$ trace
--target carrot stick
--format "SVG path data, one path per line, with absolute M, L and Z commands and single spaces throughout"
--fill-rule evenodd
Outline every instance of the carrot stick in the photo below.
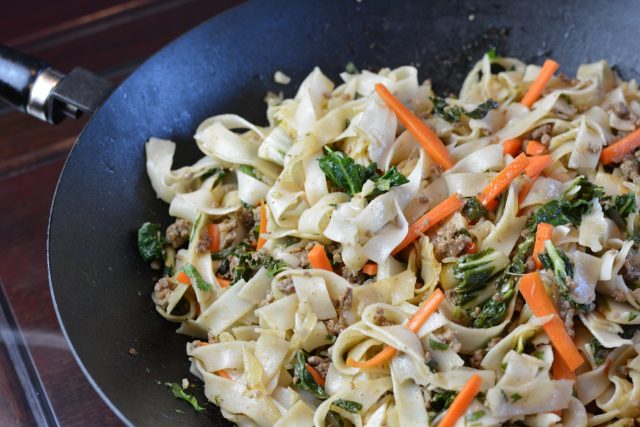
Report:
M 545 290 L 538 272 L 534 272 L 525 275 L 520 279 L 519 286 L 520 291 L 526 302 L 537 317 L 541 317 L 553 314 L 553 318 L 542 326 L 554 347 L 569 369 L 573 371 L 583 364 L 584 360 L 580 354 L 557 313 L 554 304 Z
M 256 248 L 259 250 L 266 244 L 266 240 L 263 236 L 264 233 L 266 233 L 267 223 L 267 218 L 266 209 L 264 201 L 261 201 L 260 208 L 260 218 L 259 235 Z
M 548 58 L 544 63 L 538 75 L 521 101 L 521 104 L 529 108 L 538 100 L 541 95 L 543 90 L 553 75 L 559 67 L 558 63 Z
M 543 144 L 539 142 L 534 140 L 531 140 L 527 143 L 526 154 L 532 156 L 540 155 L 544 154 L 547 150 L 547 147 Z
M 429 316 L 435 312 L 438 308 L 441 303 L 444 299 L 444 295 L 442 291 L 438 287 L 419 308 L 417 312 L 413 315 L 409 321 L 407 327 L 415 333 L 417 333 L 421 326 L 425 323 Z
M 477 246 L 476 242 L 472 242 L 467 246 L 466 251 L 466 253 L 469 254 L 473 254 L 477 253 Z
M 426 321 L 430 315 L 436 311 L 444 298 L 443 292 L 438 288 L 425 300 L 405 326 L 409 329 L 416 333 Z M 346 361 L 347 366 L 358 368 L 369 368 L 381 365 L 393 358 L 397 352 L 395 348 L 385 345 L 380 352 L 370 359 L 362 362 L 349 358 Z
M 478 197 L 478 200 L 486 207 L 502 193 L 509 185 L 516 178 L 523 172 L 528 165 L 529 161 L 526 155 L 523 153 L 518 156 L 497 175 L 485 188 Z
M 208 234 L 210 242 L 210 252 L 215 252 L 219 251 L 220 241 L 220 237 L 219 228 L 218 224 L 213 223 L 208 225 Z
M 324 387 L 325 385 L 325 381 L 316 369 L 307 363 L 305 363 L 305 367 L 306 369 L 310 374 L 313 378 L 313 379 L 319 386 Z
M 176 278 L 178 281 L 179 282 L 185 284 L 189 284 L 191 283 L 189 278 L 187 274 L 183 271 L 182 271 L 177 274 Z
M 640 146 L 640 129 L 637 129 L 619 140 L 603 149 L 600 156 L 600 161 L 605 165 L 615 162 L 620 162 L 624 156 L 633 152 Z
M 546 167 L 550 166 L 554 162 L 550 155 L 541 155 L 539 156 L 534 156 L 528 157 L 529 163 L 525 170 L 526 175 L 531 178 L 539 176 Z
M 396 115 L 398 119 L 420 144 L 426 152 L 432 159 L 446 170 L 451 168 L 454 163 L 448 151 L 443 143 L 433 131 L 398 100 L 384 85 L 379 83 L 375 85 L 375 89 L 378 94 L 386 104 Z
M 220 376 L 229 380 L 233 380 L 232 379 L 229 375 L 225 370 L 220 370 L 215 372 L 216 374 L 216 375 Z
M 409 227 L 407 234 L 403 241 L 392 251 L 392 255 L 395 255 L 406 247 L 423 233 L 455 212 L 462 207 L 464 203 L 460 198 L 456 192 L 450 196 L 425 214 Z
M 480 376 L 476 374 L 474 374 L 460 391 L 446 412 L 444 416 L 438 425 L 438 427 L 453 427 L 461 416 L 462 417 L 476 396 L 479 392 L 482 385 L 482 380 Z
M 372 262 L 365 264 L 362 269 L 363 273 L 368 274 L 366 275 L 372 276 L 377 274 L 378 265 L 375 263 Z
M 515 156 L 520 152 L 521 148 L 521 140 L 518 138 L 515 138 L 506 140 L 502 143 L 503 147 L 503 155 L 509 154 L 513 157 L 517 157 Z
M 554 358 L 552 366 L 552 378 L 556 380 L 566 379 L 575 380 L 576 376 L 575 372 L 568 367 L 562 358 L 558 354 L 554 349 Z
M 534 247 L 532 256 L 536 267 L 538 269 L 542 268 L 542 264 L 540 260 L 538 255 L 544 251 L 545 247 L 545 241 L 550 240 L 552 236 L 553 226 L 547 223 L 542 222 L 537 225 Z
M 216 279 L 221 288 L 225 288 L 229 286 L 231 284 L 231 280 L 227 279 L 224 278 L 217 275 L 216 274 Z
M 321 269 L 333 272 L 333 269 L 322 244 L 317 244 L 308 252 L 308 259 L 311 266 L 315 269 Z

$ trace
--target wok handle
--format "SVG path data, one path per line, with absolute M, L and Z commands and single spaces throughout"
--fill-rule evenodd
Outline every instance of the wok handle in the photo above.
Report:
M 110 82 L 82 68 L 75 68 L 67 75 L 53 68 L 43 60 L 30 56 L 4 45 L 0 45 L 0 98 L 21 111 L 53 124 L 61 122 L 65 117 L 77 118 L 83 113 L 93 114 L 102 103 L 110 94 L 114 87 Z

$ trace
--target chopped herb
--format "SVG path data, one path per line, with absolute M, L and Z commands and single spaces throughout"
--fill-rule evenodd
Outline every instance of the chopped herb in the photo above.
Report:
M 496 59 L 497 57 L 496 49 L 495 47 L 491 47 L 486 53 L 486 54 L 489 58 L 490 59 Z
M 466 421 L 470 421 L 471 422 L 476 421 L 480 419 L 485 416 L 485 411 L 483 410 L 478 410 L 480 411 L 476 411 L 466 417 Z
M 427 361 L 426 364 L 429 368 L 431 372 L 435 373 L 438 371 L 438 367 L 437 362 L 433 359 L 431 359 Z
M 511 396 L 512 403 L 513 402 L 515 402 L 523 398 L 522 397 L 519 393 L 513 393 Z
M 358 74 L 359 72 L 358 68 L 357 68 L 353 62 L 348 62 L 345 67 L 345 71 L 349 74 Z
M 169 387 L 174 396 L 179 399 L 183 400 L 189 403 L 195 410 L 199 412 L 205 409 L 200 405 L 195 397 L 185 392 L 179 384 L 175 383 L 165 383 L 165 385 Z
M 196 231 L 197 230 L 200 223 L 201 222 L 202 214 L 198 214 L 194 223 L 192 226 L 191 232 L 190 233 L 189 242 L 191 243 L 195 237 Z
M 294 374 L 298 379 L 296 386 L 309 392 L 316 397 L 320 399 L 326 399 L 328 396 L 322 387 L 316 383 L 311 375 L 306 368 L 306 355 L 300 350 L 295 354 Z
M 357 413 L 361 410 L 362 410 L 363 405 L 360 403 L 353 401 L 342 399 L 338 399 L 333 402 L 332 401 L 332 406 L 336 406 L 341 408 L 351 413 Z
M 223 275 L 229 272 L 231 258 L 235 258 L 235 266 L 231 272 L 230 271 L 233 284 L 241 279 L 248 280 L 262 267 L 266 268 L 268 277 L 273 277 L 287 268 L 287 265 L 282 260 L 276 260 L 264 252 L 256 252 L 248 243 L 239 243 L 212 254 L 213 259 L 222 261 L 217 273 Z
M 433 113 L 438 115 L 448 122 L 458 122 L 463 114 L 472 119 L 483 119 L 489 111 L 498 107 L 498 103 L 491 99 L 489 99 L 479 105 L 472 111 L 467 111 L 463 108 L 457 105 L 450 106 L 444 98 L 438 97 L 432 97 L 430 98 L 433 103 Z
M 239 171 L 245 174 L 254 178 L 258 178 L 257 177 L 255 173 L 255 169 L 252 166 L 243 164 L 239 166 Z
M 628 321 L 630 322 L 636 319 L 640 314 L 640 312 L 632 311 L 630 311 L 628 315 Z
M 430 408 L 438 412 L 448 409 L 457 395 L 457 392 L 452 390 L 448 390 L 437 388 L 432 391 L 430 403 Z
M 429 338 L 429 346 L 434 350 L 447 350 L 450 346 L 446 343 L 445 343 Z
M 191 264 L 187 264 L 183 266 L 182 270 L 189 278 L 192 284 L 196 284 L 197 288 L 203 291 L 207 292 L 212 290 L 211 284 L 207 283 L 201 276 L 197 269 Z
M 334 344 L 337 339 L 338 338 L 334 335 L 328 334 L 325 338 L 331 345 Z
M 339 151 L 334 151 L 327 147 L 325 147 L 326 154 L 319 158 L 319 164 L 321 169 L 334 185 L 352 196 L 360 192 L 364 184 L 368 180 L 375 182 L 375 187 L 369 197 L 375 197 L 388 191 L 390 188 L 404 184 L 408 182 L 407 178 L 399 172 L 395 166 L 389 169 L 384 175 L 380 176 L 376 173 L 378 165 L 374 162 L 365 167 L 356 163 L 352 158 Z
M 145 262 L 150 262 L 162 259 L 164 253 L 163 249 L 164 239 L 161 234 L 160 225 L 155 223 L 145 222 L 139 229 L 137 234 L 138 244 L 138 250 Z
M 476 221 L 482 217 L 486 217 L 488 213 L 487 209 L 484 207 L 476 197 L 472 197 L 467 199 L 461 210 L 462 215 L 470 221 Z
M 210 177 L 214 175 L 217 175 L 217 179 L 219 179 L 223 177 L 226 173 L 225 169 L 219 168 L 211 168 L 200 177 L 202 181 L 203 181 Z

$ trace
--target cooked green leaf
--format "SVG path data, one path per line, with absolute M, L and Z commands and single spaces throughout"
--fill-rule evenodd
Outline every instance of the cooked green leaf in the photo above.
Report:
M 463 108 L 457 105 L 450 106 L 445 99 L 440 97 L 431 97 L 434 107 L 433 108 L 433 113 L 438 115 L 448 122 L 458 122 L 463 114 L 472 119 L 483 119 L 489 111 L 498 107 L 498 103 L 491 99 L 489 99 L 479 105 L 472 111 L 467 111 Z
M 499 103 L 489 98 L 488 100 L 478 105 L 474 110 L 470 111 L 464 111 L 464 114 L 468 117 L 474 119 L 481 119 L 485 117 L 489 111 L 498 107 Z
M 196 398 L 192 395 L 184 391 L 180 385 L 176 383 L 165 383 L 171 390 L 172 394 L 177 398 L 185 401 L 191 405 L 195 410 L 199 412 L 205 410 L 198 402 Z
M 329 397 L 322 387 L 316 383 L 311 375 L 306 368 L 306 355 L 300 350 L 298 350 L 295 355 L 294 368 L 294 375 L 298 380 L 296 386 L 309 392 L 316 397 L 320 399 L 325 399 Z
M 449 347 L 449 345 L 440 341 L 429 338 L 429 345 L 431 349 L 436 350 L 447 350 Z
M 377 176 L 376 172 L 377 166 L 374 162 L 367 167 L 357 164 L 354 160 L 345 154 L 339 151 L 334 151 L 325 146 L 325 154 L 319 158 L 319 162 L 320 168 L 331 181 L 336 186 L 348 194 L 352 196 L 360 192 L 365 182 Z
M 515 402 L 523 398 L 522 397 L 519 393 L 513 393 L 512 395 L 511 393 L 511 398 L 512 402 Z
M 341 408 L 351 413 L 357 413 L 362 409 L 363 405 L 360 403 L 353 401 L 342 399 L 338 399 L 333 402 L 332 403 L 333 406 L 336 406 Z
M 490 247 L 478 253 L 465 255 L 459 258 L 458 262 L 453 269 L 453 274 L 458 282 L 455 288 L 455 292 L 457 297 L 457 303 L 462 306 L 471 301 L 472 301 L 477 291 L 481 290 L 499 273 L 509 265 L 509 258 L 500 251 L 496 251 Z
M 466 421 L 470 421 L 471 422 L 476 421 L 480 419 L 485 416 L 485 411 L 483 410 L 478 410 L 480 411 L 476 411 L 466 417 Z
M 440 412 L 448 409 L 457 395 L 457 392 L 452 390 L 448 390 L 437 388 L 431 392 L 430 409 L 431 409 L 437 412 Z
M 255 173 L 255 169 L 252 166 L 243 164 L 239 166 L 239 171 L 245 174 L 254 178 L 257 178 Z
M 192 284 L 196 284 L 197 288 L 203 291 L 211 291 L 212 289 L 211 284 L 204 281 L 197 269 L 191 264 L 187 264 L 183 266 L 182 270 L 189 278 Z
M 143 259 L 147 262 L 151 262 L 157 260 L 161 260 L 163 257 L 163 250 L 164 238 L 162 237 L 160 225 L 146 221 L 139 229 L 137 235 L 138 250 Z
M 409 182 L 407 178 L 397 170 L 396 166 L 393 166 L 383 175 L 379 177 L 375 177 L 371 178 L 375 183 L 375 189 L 366 197 L 372 199 L 388 191 L 393 187 L 398 186 L 405 184 Z
M 466 201 L 461 210 L 462 215 L 470 221 L 475 221 L 483 217 L 486 217 L 488 213 L 487 209 L 484 207 L 476 197 L 469 197 Z

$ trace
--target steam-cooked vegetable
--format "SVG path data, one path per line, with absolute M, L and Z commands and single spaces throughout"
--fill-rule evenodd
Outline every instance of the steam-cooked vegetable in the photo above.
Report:
M 314 379 L 312 375 L 307 368 L 307 359 L 303 351 L 298 350 L 296 353 L 294 361 L 294 367 L 293 369 L 294 375 L 298 380 L 296 386 L 311 393 L 314 396 L 320 399 L 326 399 L 328 396 L 324 389 Z
M 462 115 L 465 115 L 470 118 L 475 119 L 483 119 L 489 111 L 498 107 L 498 103 L 491 99 L 488 100 L 478 105 L 475 109 L 468 111 L 457 105 L 450 106 L 443 97 L 432 97 L 431 100 L 433 103 L 433 112 L 449 122 L 456 122 L 460 121 Z
M 137 234 L 138 244 L 138 250 L 145 262 L 150 262 L 163 259 L 163 249 L 164 239 L 161 233 L 159 224 L 149 222 L 145 222 L 139 229 Z
M 570 293 L 570 284 L 573 279 L 574 269 L 572 262 L 563 251 L 555 247 L 551 240 L 545 240 L 545 251 L 539 254 L 539 258 L 544 268 L 552 270 L 555 283 L 558 285 L 562 299 L 570 302 L 573 307 L 582 311 L 587 311 L 591 308 L 591 304 L 581 304 L 576 302 Z
M 457 264 L 454 268 L 454 277 L 457 279 L 458 283 L 455 289 L 459 305 L 463 306 L 474 298 L 475 293 L 479 290 L 483 289 L 494 277 L 507 267 L 509 263 L 509 258 L 500 251 L 496 251 L 490 247 L 478 253 L 464 256 L 459 259 Z

